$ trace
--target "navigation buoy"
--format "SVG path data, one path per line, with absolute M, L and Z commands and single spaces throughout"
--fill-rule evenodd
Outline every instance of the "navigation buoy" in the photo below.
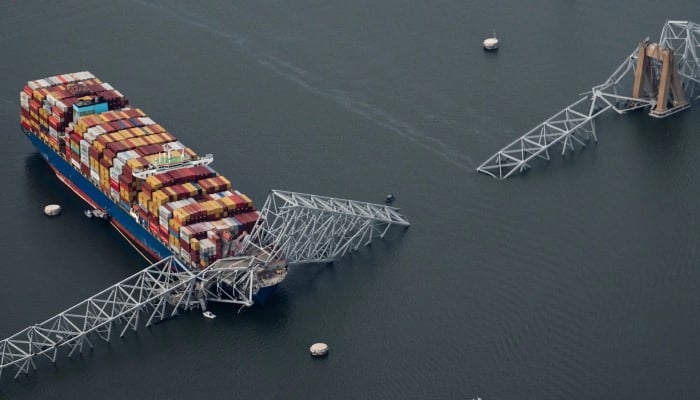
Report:
M 494 29 L 493 37 L 487 38 L 483 41 L 483 45 L 484 49 L 488 51 L 497 50 L 499 46 L 499 41 L 496 36 L 495 30 Z
M 60 205 L 52 204 L 45 206 L 44 211 L 45 215 L 50 216 L 54 216 L 58 215 L 61 211 L 61 209 Z
M 329 350 L 329 346 L 327 344 L 323 343 L 315 343 L 310 347 L 310 351 L 311 355 L 317 357 L 321 357 L 327 355 Z

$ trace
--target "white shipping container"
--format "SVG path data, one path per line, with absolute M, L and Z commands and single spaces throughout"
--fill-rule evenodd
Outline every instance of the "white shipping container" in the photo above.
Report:
M 191 226 L 181 226 L 179 230 L 179 235 L 180 239 L 185 240 L 183 241 L 189 242 L 193 233 L 193 231 Z
M 152 125 L 156 123 L 150 118 L 148 117 L 139 117 L 138 120 L 145 125 Z
M 216 248 L 214 244 L 210 239 L 206 238 L 199 241 L 200 247 L 200 252 L 203 254 L 208 253 L 212 251 L 215 251 Z
M 80 71 L 82 72 L 73 73 L 73 74 L 76 78 L 76 80 L 85 80 L 90 79 L 95 77 L 93 75 L 86 71 Z
M 71 163 L 76 169 L 80 169 L 80 164 L 77 160 L 73 159 L 71 159 Z
M 121 174 L 123 167 L 125 164 L 125 163 L 122 159 L 118 158 L 114 158 L 113 161 L 113 166 L 114 170 L 120 174 Z
M 80 146 L 81 156 L 83 153 L 88 154 L 90 146 L 90 145 L 85 139 L 81 139 L 80 142 Z
M 119 202 L 119 192 L 112 188 L 110 188 L 110 195 L 112 199 L 116 202 Z
M 66 104 L 61 101 L 57 101 L 55 105 L 57 105 L 55 106 L 61 110 L 61 111 L 65 113 L 67 111 L 67 107 Z
M 114 88 L 108 83 L 107 82 L 103 82 L 102 85 L 106 90 L 114 90 Z
M 45 100 L 50 106 L 54 106 L 56 102 L 56 98 L 52 95 L 54 94 L 47 94 Z
M 139 153 L 133 150 L 126 150 L 128 151 L 123 151 L 119 153 L 117 153 L 116 158 L 117 159 L 123 161 L 123 163 L 125 163 L 129 160 L 131 159 L 140 157 Z
M 58 138 L 58 134 L 56 130 L 50 127 L 49 128 L 49 132 L 50 136 L 57 139 Z
M 85 165 L 88 165 L 89 167 L 89 155 L 86 153 L 82 153 L 81 151 L 80 158 L 80 162 Z
M 85 133 L 84 138 L 91 144 L 95 141 L 97 137 L 101 135 L 106 133 L 105 129 L 100 126 L 99 124 L 88 129 Z
M 22 91 L 20 93 L 20 101 L 23 106 L 25 105 L 29 106 L 28 105 L 30 98 L 30 97 L 26 92 Z
M 27 85 L 30 89 L 35 90 L 39 88 L 38 82 L 35 80 L 27 82 Z
M 100 179 L 99 174 L 99 172 L 94 169 L 91 168 L 90 173 L 91 180 L 96 184 L 99 184 Z

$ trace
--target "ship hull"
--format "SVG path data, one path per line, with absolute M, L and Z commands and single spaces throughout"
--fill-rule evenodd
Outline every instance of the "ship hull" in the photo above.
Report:
M 31 142 L 55 173 L 58 178 L 77 195 L 93 208 L 105 210 L 110 215 L 110 223 L 151 262 L 155 262 L 174 254 L 170 249 L 158 240 L 148 231 L 146 227 L 140 224 L 128 213 L 98 189 L 87 179 L 34 134 L 24 132 Z M 260 288 L 253 297 L 255 304 L 263 305 L 277 285 Z
M 147 254 L 151 261 L 157 261 L 174 254 L 166 246 L 155 238 L 148 230 L 97 188 L 86 178 L 36 136 L 30 133 L 27 136 L 61 181 L 92 207 L 104 210 L 109 214 L 111 224 L 141 250 Z

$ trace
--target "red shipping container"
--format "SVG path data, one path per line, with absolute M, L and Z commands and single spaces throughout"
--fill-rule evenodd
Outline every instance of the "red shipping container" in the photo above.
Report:
M 162 242 L 167 244 L 169 239 L 167 234 L 163 234 L 162 232 L 159 232 L 159 234 L 155 236 L 160 239 Z
M 150 219 L 149 220 L 149 231 L 155 235 L 159 235 L 159 230 L 157 222 L 154 222 L 153 218 L 152 218 Z
M 190 246 L 189 241 L 183 240 L 185 239 L 180 239 L 180 245 L 181 249 L 185 249 L 185 251 L 189 252 L 190 250 Z
M 112 166 L 112 161 L 109 159 L 102 158 L 99 162 L 102 166 L 108 169 Z

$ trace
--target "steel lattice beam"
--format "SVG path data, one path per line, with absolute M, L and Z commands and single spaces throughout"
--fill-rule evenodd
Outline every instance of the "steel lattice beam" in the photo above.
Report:
M 329 262 L 351 251 L 357 250 L 359 246 L 369 244 L 374 237 L 383 237 L 392 225 L 409 226 L 408 220 L 398 213 L 398 209 L 384 205 L 284 191 L 272 190 L 261 211 L 261 216 L 245 242 L 244 251 L 256 251 L 267 256 L 267 260 L 284 259 L 290 264 L 317 262 Z
M 597 141 L 594 119 L 607 110 L 611 109 L 620 114 L 637 109 L 655 106 L 657 101 L 653 96 L 653 87 L 647 97 L 637 98 L 623 95 L 631 92 L 639 53 L 638 47 L 622 63 L 605 82 L 592 88 L 586 96 L 560 111 L 499 151 L 477 167 L 477 171 L 487 174 L 498 179 L 504 179 L 530 168 L 533 160 L 537 158 L 550 160 L 549 149 L 555 146 L 562 145 L 562 155 L 568 150 L 573 152 L 575 143 L 584 147 L 587 140 L 591 138 Z M 700 25 L 687 21 L 667 21 L 662 31 L 659 43 L 663 47 L 673 49 L 674 59 L 681 81 L 682 89 L 686 99 L 693 100 L 700 99 Z M 652 81 L 657 85 L 661 67 L 656 61 L 652 66 Z M 655 117 L 665 117 L 689 107 L 688 105 L 663 114 L 649 113 Z
M 140 315 L 150 315 L 146 325 L 152 324 L 154 315 L 164 316 L 162 303 L 169 293 L 176 291 L 191 292 L 194 275 L 188 272 L 181 272 L 174 263 L 179 262 L 172 257 L 163 260 L 45 321 L 40 324 L 29 327 L 0 342 L 0 375 L 6 368 L 15 367 L 17 371 L 15 377 L 22 373 L 29 373 L 31 368 L 36 368 L 34 359 L 43 355 L 55 363 L 58 348 L 68 348 L 70 357 L 75 351 L 81 351 L 84 344 L 92 345 L 88 338 L 88 334 L 95 333 L 105 340 L 109 340 L 114 321 L 122 321 L 124 328 L 121 333 L 122 336 L 128 328 L 137 329 Z M 176 306 L 171 313 L 173 315 L 178 311 Z
M 253 304 L 252 297 L 259 286 L 257 274 L 263 267 L 262 260 L 252 257 L 237 257 L 218 260 L 206 269 L 195 273 L 190 272 L 172 255 L 156 263 L 41 323 L 27 328 L 0 342 L 0 377 L 7 368 L 16 369 L 15 378 L 36 368 L 35 359 L 45 357 L 55 363 L 60 349 L 66 350 L 69 357 L 83 349 L 83 345 L 93 346 L 88 336 L 95 335 L 102 340 L 109 341 L 113 330 L 119 328 L 121 337 L 130 329 L 136 331 L 140 325 L 149 326 L 156 322 L 176 315 L 180 309 L 190 309 L 205 305 L 207 301 L 218 301 L 249 306 Z

